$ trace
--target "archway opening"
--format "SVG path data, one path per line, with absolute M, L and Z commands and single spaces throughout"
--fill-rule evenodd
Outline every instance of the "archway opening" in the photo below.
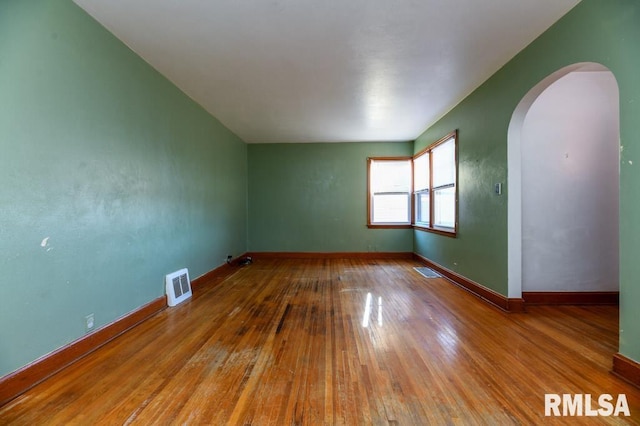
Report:
M 509 188 L 508 213 L 508 278 L 510 298 L 521 298 L 523 292 L 553 292 L 618 291 L 618 273 L 619 127 L 618 88 L 614 76 L 605 66 L 593 63 L 580 63 L 563 68 L 544 79 L 527 93 L 513 113 L 508 136 L 508 170 Z

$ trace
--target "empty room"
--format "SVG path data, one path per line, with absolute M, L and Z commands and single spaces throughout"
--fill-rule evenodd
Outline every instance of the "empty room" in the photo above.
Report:
M 640 424 L 640 53 L 640 2 L 633 0 L 332 1 L 2 0 L 0 8 L 0 425 L 134 424 L 381 425 Z

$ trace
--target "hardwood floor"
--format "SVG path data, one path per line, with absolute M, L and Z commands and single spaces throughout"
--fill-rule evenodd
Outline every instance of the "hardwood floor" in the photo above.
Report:
M 277 425 L 300 424 L 379 425 L 640 424 L 640 390 L 610 374 L 612 356 L 617 350 L 618 309 L 611 306 L 530 307 L 527 314 L 506 314 L 441 278 L 427 279 L 412 269 L 419 264 L 411 260 L 264 259 L 242 268 L 217 286 L 201 286 L 191 301 L 163 311 L 0 409 L 0 424 L 34 425 L 41 424 L 232 424 Z M 600 394 L 626 395 L 632 417 L 544 418 L 544 394 L 592 394 L 595 401 Z

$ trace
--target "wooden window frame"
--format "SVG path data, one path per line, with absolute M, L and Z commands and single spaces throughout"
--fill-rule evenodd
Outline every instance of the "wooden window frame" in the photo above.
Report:
M 413 227 L 413 158 L 412 156 L 403 156 L 399 157 L 371 157 L 367 158 L 367 228 L 384 229 L 409 229 Z M 408 193 L 409 199 L 409 222 L 405 224 L 401 223 L 396 224 L 392 223 L 372 223 L 372 204 L 371 181 L 371 165 L 373 161 L 409 161 L 411 168 L 411 181 L 412 183 Z
M 429 155 L 429 186 L 427 190 L 429 194 L 429 223 L 416 223 L 415 212 L 417 195 L 425 190 L 416 191 L 414 190 L 412 194 L 413 214 L 412 227 L 417 230 L 434 233 L 456 238 L 458 230 L 458 208 L 459 204 L 458 197 L 458 163 L 458 131 L 454 130 L 436 141 L 424 149 L 414 155 L 412 163 L 418 158 L 424 155 Z M 455 213 L 454 228 L 434 226 L 434 190 L 443 188 L 433 188 L 433 158 L 432 153 L 435 148 L 452 139 L 454 140 L 455 181 L 453 185 L 455 189 Z
M 392 229 L 401 229 L 412 228 L 416 230 L 428 232 L 455 238 L 457 237 L 459 219 L 459 172 L 458 149 L 458 131 L 454 130 L 436 141 L 412 156 L 386 157 L 371 157 L 367 158 L 367 228 Z M 371 165 L 373 161 L 410 161 L 411 167 L 410 210 L 409 216 L 410 220 L 409 224 L 377 224 L 372 222 Z M 433 158 L 432 153 L 434 149 L 452 139 L 454 140 L 455 181 L 453 185 L 455 192 L 454 198 L 455 202 L 455 216 L 453 228 L 437 226 L 434 225 L 434 190 L 446 188 L 444 187 L 433 188 Z M 416 215 L 417 197 L 419 193 L 425 192 L 425 189 L 415 190 L 414 174 L 415 160 L 424 155 L 429 155 L 429 185 L 427 189 L 429 196 L 429 223 L 416 223 Z

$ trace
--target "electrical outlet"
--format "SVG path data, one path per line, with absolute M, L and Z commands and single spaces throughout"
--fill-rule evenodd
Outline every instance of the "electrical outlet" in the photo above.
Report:
M 94 314 L 92 313 L 86 316 L 85 317 L 86 331 L 89 331 L 93 329 L 94 327 Z

